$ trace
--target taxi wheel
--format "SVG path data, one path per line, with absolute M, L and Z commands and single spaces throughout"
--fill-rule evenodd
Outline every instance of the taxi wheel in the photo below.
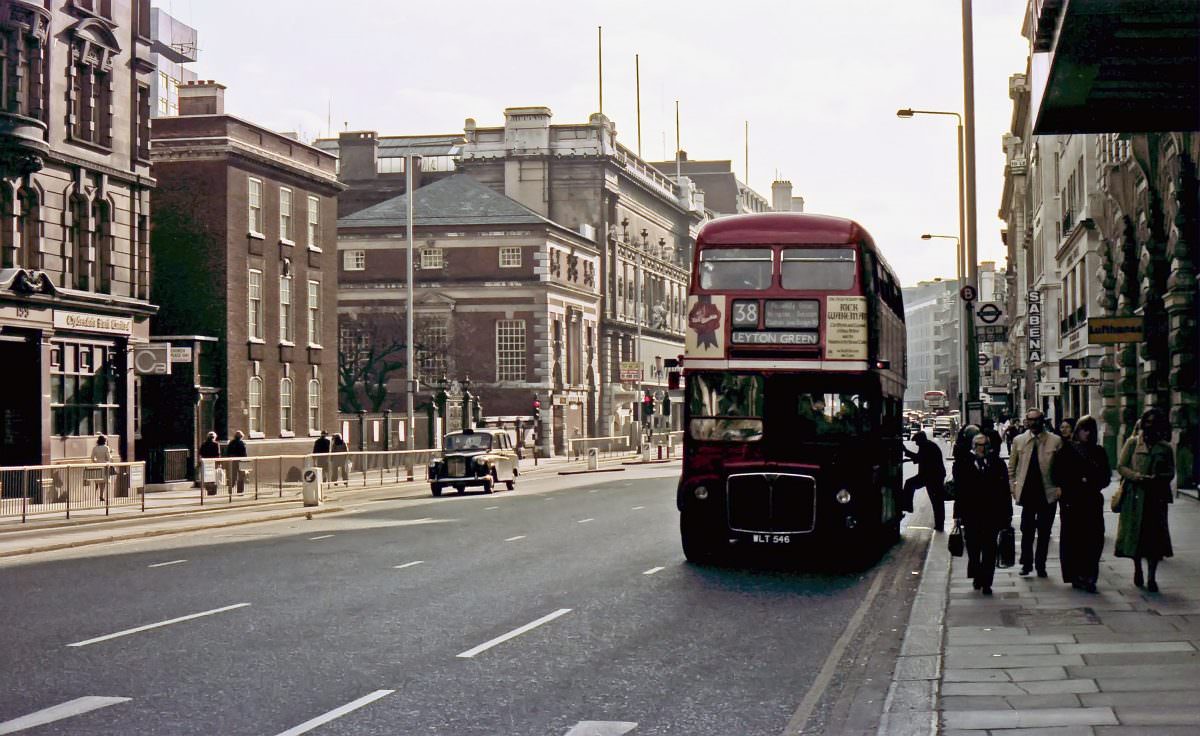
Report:
M 512 479 L 505 481 L 507 490 L 511 491 L 515 489 L 516 479 L 516 473 L 514 470 L 514 475 Z

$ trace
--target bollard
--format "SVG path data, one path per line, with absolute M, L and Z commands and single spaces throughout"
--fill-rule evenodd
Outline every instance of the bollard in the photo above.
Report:
M 651 462 L 651 451 L 649 443 L 643 445 L 642 452 L 642 462 Z
M 590 471 L 594 471 L 598 469 L 598 452 L 597 448 L 588 448 L 587 469 Z

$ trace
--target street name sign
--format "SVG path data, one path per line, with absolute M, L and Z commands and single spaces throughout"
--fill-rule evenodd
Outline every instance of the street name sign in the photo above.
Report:
M 1088 319 L 1088 344 L 1113 344 L 1142 342 L 1144 338 L 1144 320 L 1142 316 L 1125 316 L 1121 317 L 1092 317 Z
M 1101 372 L 1097 369 L 1082 368 L 1070 370 L 1069 381 L 1069 385 L 1090 386 L 1102 386 L 1102 381 Z
M 1057 382 L 1038 382 L 1038 394 L 1041 396 L 1061 396 L 1061 384 Z

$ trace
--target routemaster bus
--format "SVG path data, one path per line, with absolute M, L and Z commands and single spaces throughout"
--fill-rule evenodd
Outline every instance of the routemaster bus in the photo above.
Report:
M 924 406 L 927 411 L 937 411 L 947 409 L 949 404 L 947 395 L 945 391 L 937 390 L 931 390 L 925 392 L 923 396 Z
M 706 562 L 732 546 L 803 547 L 807 541 L 835 542 L 823 554 L 877 549 L 899 539 L 901 517 L 903 408 L 906 367 L 906 338 L 900 285 L 865 228 L 850 219 L 799 213 L 765 213 L 722 218 L 706 224 L 697 235 L 689 290 L 683 377 L 685 385 L 683 463 L 677 495 L 683 551 L 690 561 Z

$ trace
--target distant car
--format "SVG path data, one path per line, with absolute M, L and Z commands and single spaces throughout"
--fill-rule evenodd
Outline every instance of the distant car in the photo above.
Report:
M 952 417 L 948 416 L 944 416 L 936 419 L 933 426 L 933 436 L 949 438 L 953 437 L 957 431 L 957 421 Z
M 433 496 L 440 496 L 445 487 L 454 487 L 458 493 L 464 493 L 467 486 L 482 486 L 485 493 L 491 493 L 499 483 L 504 482 L 508 490 L 513 490 L 519 473 L 517 452 L 508 432 L 500 429 L 483 428 L 472 430 L 465 430 L 448 434 L 444 438 L 442 457 L 431 462 L 429 466 L 429 479 Z

